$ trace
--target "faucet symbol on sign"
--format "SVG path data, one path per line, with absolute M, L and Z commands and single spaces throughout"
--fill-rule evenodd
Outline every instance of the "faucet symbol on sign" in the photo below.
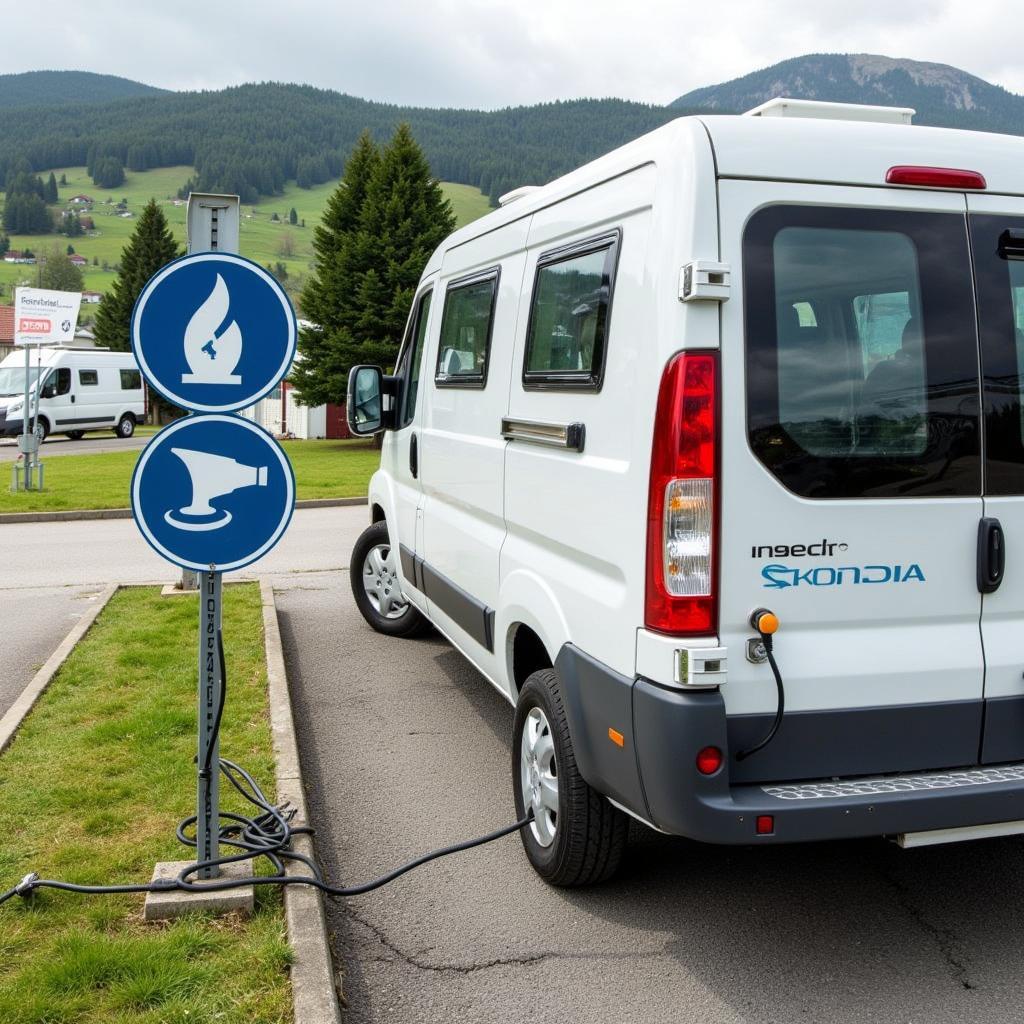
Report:
M 237 323 L 233 319 L 226 327 L 222 326 L 229 312 L 230 296 L 222 276 L 218 274 L 212 291 L 192 316 L 186 328 L 184 339 L 184 353 L 191 372 L 182 374 L 182 383 L 205 384 L 242 384 L 241 376 L 234 373 L 241 356 L 242 346 L 242 335 Z
M 171 448 L 171 452 L 185 464 L 192 484 L 192 501 L 179 509 L 165 512 L 165 521 L 178 529 L 190 531 L 206 531 L 218 529 L 228 524 L 232 518 L 230 511 L 214 507 L 211 503 L 212 499 L 230 494 L 239 489 L 252 486 L 267 487 L 268 471 L 267 466 L 251 466 L 240 463 L 235 459 L 206 452 L 180 448 Z

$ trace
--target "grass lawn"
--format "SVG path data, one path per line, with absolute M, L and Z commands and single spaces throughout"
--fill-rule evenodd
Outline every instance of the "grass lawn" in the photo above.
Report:
M 194 812 L 196 719 L 195 645 L 197 598 L 161 598 L 156 589 L 119 591 L 79 645 L 0 760 L 0 885 L 5 889 L 33 869 L 42 876 L 89 884 L 148 880 L 156 861 L 189 857 L 173 835 L 177 821 Z M 29 905 L 16 898 L 0 908 L 0 1020 L 7 1024 L 114 1024 L 207 1024 L 243 1021 L 253 1024 L 285 1024 L 291 1020 L 290 959 L 279 892 L 263 887 L 257 893 L 257 913 L 249 920 L 196 917 L 155 926 L 142 923 L 142 896 L 84 896 L 42 890 Z M 273 789 L 273 761 L 267 707 L 260 594 L 257 585 L 225 587 L 224 632 L 229 671 L 228 699 L 222 729 L 222 752 L 251 770 L 269 794 Z M 222 787 L 224 809 L 239 810 L 229 786 Z
M 155 197 L 161 205 L 176 239 L 185 246 L 185 207 L 173 205 L 177 191 L 194 172 L 190 167 L 180 166 L 140 172 L 126 171 L 126 183 L 115 189 L 96 189 L 83 167 L 57 168 L 54 172 L 57 179 L 66 174 L 67 186 L 59 186 L 60 203 L 52 209 L 63 210 L 71 196 L 84 193 L 95 200 L 90 215 L 95 223 L 95 232 L 72 239 L 57 234 L 10 237 L 12 250 L 32 249 L 37 255 L 58 244 L 62 250 L 70 243 L 90 264 L 84 269 L 85 289 L 105 293 L 116 279 L 113 270 L 146 202 Z M 240 253 L 264 265 L 281 261 L 288 267 L 289 280 L 284 284 L 294 289 L 311 270 L 313 232 L 328 198 L 338 183 L 332 181 L 306 190 L 288 182 L 281 197 L 265 197 L 256 205 L 244 205 L 241 212 Z M 489 212 L 489 199 L 473 186 L 442 182 L 442 188 L 452 205 L 460 226 Z M 0 262 L 0 302 L 12 302 L 14 285 L 35 285 L 37 266 Z M 120 218 L 113 206 L 124 198 L 133 218 Z M 91 318 L 97 307 L 85 304 L 80 319 Z M 288 224 L 289 210 L 295 207 L 298 221 L 294 227 Z M 110 269 L 101 269 L 105 261 Z
M 12 494 L 9 490 L 9 464 L 0 462 L 0 513 L 119 508 L 128 507 L 131 473 L 141 452 L 137 450 L 88 454 L 50 456 L 45 445 L 43 450 L 46 490 Z M 379 452 L 373 444 L 359 440 L 281 441 L 296 473 L 297 499 L 366 496 L 369 478 L 379 465 Z

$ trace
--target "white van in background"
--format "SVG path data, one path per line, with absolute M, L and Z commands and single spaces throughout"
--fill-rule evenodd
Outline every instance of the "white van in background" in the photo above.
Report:
M 132 354 L 97 349 L 54 346 L 31 350 L 30 387 L 41 378 L 37 430 L 43 438 L 52 433 L 62 433 L 73 439 L 81 438 L 85 432 L 110 428 L 119 437 L 130 438 L 146 413 L 146 402 L 140 370 Z M 13 436 L 23 432 L 25 380 L 24 351 L 17 350 L 0 361 L 0 435 Z M 29 416 L 34 416 L 36 401 L 34 391 Z
M 621 860 L 629 814 L 659 830 L 708 842 L 753 844 L 888 835 L 909 846 L 1024 832 L 1024 138 L 908 125 L 909 111 L 778 101 L 743 116 L 683 117 L 540 189 L 526 190 L 448 238 L 426 264 L 393 378 L 370 366 L 349 373 L 352 432 L 387 432 L 369 493 L 372 524 L 354 548 L 351 583 L 363 616 L 383 634 L 408 635 L 431 623 L 515 706 L 512 771 L 517 817 L 533 812 L 522 839 L 534 868 L 555 885 L 607 879 Z

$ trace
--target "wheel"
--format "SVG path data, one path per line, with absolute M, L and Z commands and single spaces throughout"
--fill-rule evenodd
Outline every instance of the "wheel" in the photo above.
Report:
M 429 631 L 429 624 L 419 611 L 402 596 L 398 575 L 397 554 L 391 547 L 386 523 L 381 521 L 372 525 L 363 532 L 354 546 L 350 566 L 351 586 L 357 607 L 370 626 L 384 634 L 397 637 L 408 637 L 421 635 Z
M 66 435 L 69 439 L 78 441 L 84 437 L 85 431 L 83 430 L 74 430 L 66 432 Z
M 516 708 L 512 762 L 513 784 L 517 819 L 524 817 L 531 807 L 535 818 L 520 833 L 527 857 L 540 876 L 554 886 L 567 887 L 593 884 L 611 879 L 621 865 L 628 834 L 628 818 L 585 782 L 577 769 L 557 673 L 552 668 L 532 672 L 522 688 Z
M 44 417 L 38 417 L 36 424 L 35 431 L 40 443 L 46 440 L 50 433 L 50 426 L 48 420 Z
M 119 437 L 127 439 L 132 437 L 135 431 L 135 418 L 130 414 L 124 414 L 120 419 L 114 431 Z

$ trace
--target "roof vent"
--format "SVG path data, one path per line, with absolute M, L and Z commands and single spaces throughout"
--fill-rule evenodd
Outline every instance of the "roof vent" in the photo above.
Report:
M 746 112 L 744 116 L 761 117 L 790 117 L 910 125 L 916 111 L 912 108 L 839 103 L 781 97 L 776 97 Z
M 500 207 L 506 206 L 537 191 L 542 186 L 530 185 L 525 185 L 510 191 L 500 196 L 498 202 Z

